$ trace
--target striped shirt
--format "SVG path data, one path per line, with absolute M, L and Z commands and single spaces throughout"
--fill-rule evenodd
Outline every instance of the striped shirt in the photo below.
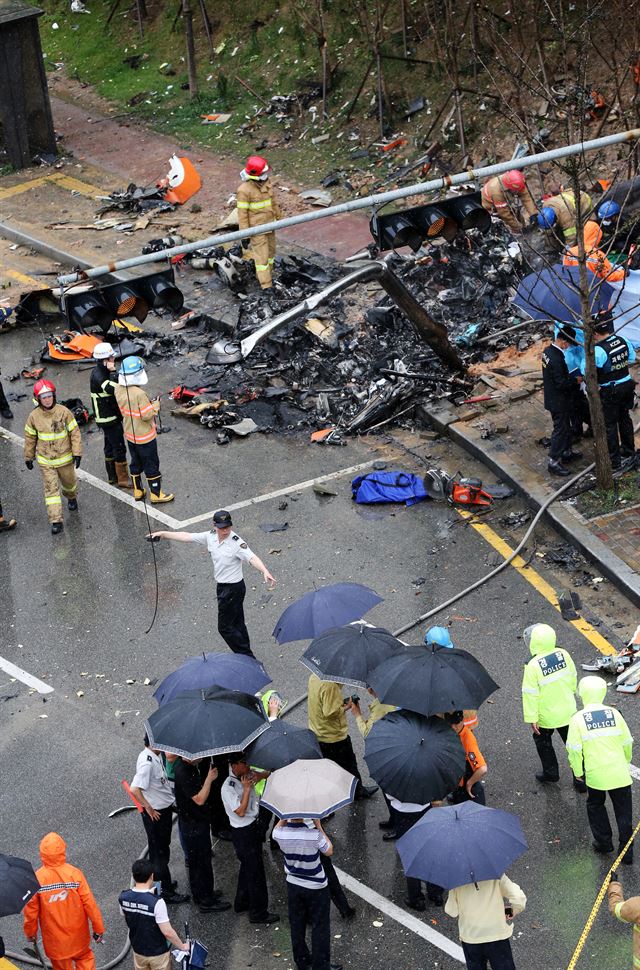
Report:
M 284 826 L 276 826 L 273 831 L 273 837 L 277 840 L 284 855 L 284 866 L 287 882 L 309 889 L 324 889 L 328 884 L 319 854 L 326 852 L 329 847 L 329 841 L 319 829 L 309 827 L 303 822 L 289 822 Z

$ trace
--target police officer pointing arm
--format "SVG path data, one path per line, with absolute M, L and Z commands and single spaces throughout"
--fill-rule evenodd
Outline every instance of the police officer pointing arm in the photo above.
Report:
M 275 586 L 276 580 L 258 556 L 254 554 L 243 539 L 232 530 L 232 521 L 230 513 L 224 509 L 214 512 L 213 521 L 214 529 L 208 532 L 198 533 L 159 531 L 149 534 L 149 539 L 163 538 L 183 542 L 193 542 L 206 546 L 212 559 L 215 579 L 217 583 L 218 631 L 232 651 L 252 656 L 249 637 L 244 617 L 243 606 L 246 590 L 242 570 L 242 563 L 247 562 L 262 573 L 264 582 L 269 584 L 272 590 Z

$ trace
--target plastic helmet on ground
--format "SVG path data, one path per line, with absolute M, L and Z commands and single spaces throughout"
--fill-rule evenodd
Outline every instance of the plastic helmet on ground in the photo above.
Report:
M 146 373 L 143 360 L 137 356 L 129 356 L 124 359 L 118 378 L 119 384 L 126 386 L 136 385 L 141 386 L 148 383 L 148 377 Z
M 505 189 L 517 192 L 522 192 L 526 186 L 525 175 L 519 170 L 514 169 L 507 172 L 499 177 Z
M 451 640 L 449 632 L 446 628 L 438 626 L 434 626 L 428 629 L 424 638 L 425 645 L 437 645 L 441 647 L 453 648 L 453 643 Z
M 96 360 L 104 360 L 115 357 L 115 350 L 109 342 L 101 342 L 94 347 L 93 354 L 93 358 Z
M 250 178 L 266 178 L 269 172 L 269 166 L 265 158 L 261 156 L 256 155 L 248 157 L 244 171 L 245 175 Z
M 621 209 L 619 205 L 614 200 L 606 200 L 598 209 L 597 216 L 603 226 L 609 225 L 620 215 Z
M 46 379 L 40 379 L 33 385 L 33 391 L 34 399 L 37 401 L 42 394 L 52 394 L 55 398 L 56 392 L 56 387 L 54 383 Z
M 537 216 L 538 226 L 543 229 L 551 229 L 555 225 L 557 218 L 554 209 L 549 206 L 544 206 Z

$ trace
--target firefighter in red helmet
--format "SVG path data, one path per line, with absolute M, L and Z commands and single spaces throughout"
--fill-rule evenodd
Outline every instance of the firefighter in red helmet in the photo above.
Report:
M 271 187 L 268 183 L 270 169 L 268 163 L 263 157 L 257 155 L 248 157 L 245 167 L 240 174 L 242 180 L 236 194 L 237 200 L 238 221 L 240 230 L 256 227 L 277 220 L 282 216 L 280 210 L 272 195 Z M 262 289 L 270 289 L 272 285 L 272 272 L 276 250 L 275 232 L 269 232 L 241 241 L 247 252 L 247 257 L 254 261 L 257 278 Z
M 56 402 L 56 386 L 48 380 L 40 379 L 34 385 L 33 391 L 35 408 L 30 414 L 25 425 L 24 456 L 26 467 L 33 470 L 34 457 L 40 468 L 43 480 L 45 502 L 52 534 L 59 534 L 63 528 L 62 503 L 59 488 L 67 499 L 69 511 L 76 511 L 78 507 L 77 496 L 78 484 L 75 470 L 80 464 L 82 453 L 81 434 L 75 417 L 67 407 Z
M 483 186 L 481 194 L 482 205 L 487 211 L 501 219 L 513 233 L 521 233 L 523 229 L 523 224 L 515 207 L 515 203 L 519 200 L 527 217 L 524 224 L 532 221 L 532 217 L 537 217 L 538 211 L 534 200 L 527 186 L 524 174 L 520 170 L 512 169 L 503 174 L 489 179 Z

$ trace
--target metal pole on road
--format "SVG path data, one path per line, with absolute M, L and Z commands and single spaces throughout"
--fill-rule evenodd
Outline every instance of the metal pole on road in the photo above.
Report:
M 359 210 L 418 195 L 463 184 L 472 180 L 502 174 L 513 169 L 522 169 L 542 163 L 593 151 L 606 147 L 640 139 L 640 128 L 619 133 L 476 169 L 470 169 L 452 176 L 448 175 L 388 192 L 380 193 L 266 224 L 250 229 L 221 234 L 154 253 L 134 257 L 102 265 L 81 273 L 73 273 L 57 277 L 61 286 L 162 260 L 168 258 L 231 242 L 309 222 Z

